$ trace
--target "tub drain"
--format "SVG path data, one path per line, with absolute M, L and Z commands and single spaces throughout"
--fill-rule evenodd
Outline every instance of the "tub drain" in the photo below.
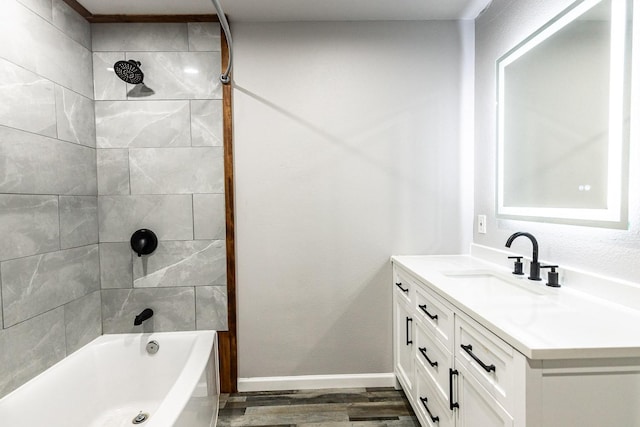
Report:
M 137 416 L 133 418 L 132 423 L 133 424 L 135 425 L 144 423 L 149 417 L 149 414 L 141 412 L 137 415 Z

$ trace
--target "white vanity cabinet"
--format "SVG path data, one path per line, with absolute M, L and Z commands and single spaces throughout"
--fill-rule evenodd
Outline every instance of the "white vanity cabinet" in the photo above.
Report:
M 446 426 L 491 427 L 513 426 L 513 418 L 502 406 L 511 396 L 507 396 L 506 389 L 513 394 L 513 349 L 496 338 L 487 338 L 479 325 L 471 325 L 472 321 L 455 312 L 452 306 L 432 292 L 409 273 L 399 268 L 394 268 L 394 339 L 395 373 L 423 426 Z M 483 359 L 491 366 L 488 372 L 482 367 Z M 462 349 L 460 345 L 471 346 L 469 352 Z
M 543 358 L 527 357 L 506 341 L 481 324 L 482 314 L 470 309 L 462 310 L 454 297 L 449 300 L 441 288 L 410 269 L 394 263 L 393 273 L 394 365 L 397 381 L 404 390 L 422 426 L 439 427 L 578 427 L 601 426 L 640 427 L 640 357 L 593 357 L 593 348 L 585 349 L 568 348 L 563 352 L 574 356 Z M 582 327 L 579 322 L 568 326 L 568 330 Z M 523 337 L 531 334 L 523 323 Z M 640 333 L 639 323 L 630 328 Z

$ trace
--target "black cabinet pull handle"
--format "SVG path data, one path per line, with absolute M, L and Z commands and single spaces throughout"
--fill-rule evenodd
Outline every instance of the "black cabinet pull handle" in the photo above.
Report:
M 406 317 L 406 345 L 409 345 L 413 343 L 410 337 L 409 323 L 412 322 L 412 318 Z
M 409 293 L 409 289 L 407 288 L 408 289 L 403 288 L 402 283 L 401 282 L 394 284 L 399 288 L 405 293 Z
M 491 365 L 487 365 L 478 358 L 472 351 L 472 346 L 471 344 L 467 345 L 466 346 L 462 344 L 461 347 L 467 353 L 487 372 L 497 371 L 496 370 L 496 366 L 492 364 Z
M 450 409 L 452 412 L 455 408 L 459 408 L 459 404 L 458 403 L 453 401 L 453 375 L 457 376 L 458 375 L 458 371 L 450 368 L 449 371 L 449 395 Z
M 426 303 L 425 305 L 419 305 L 419 307 L 427 316 L 433 320 L 437 320 L 438 319 L 438 315 L 432 315 L 427 309 Z
M 420 400 L 425 409 L 430 417 L 432 422 L 439 422 L 439 417 L 437 416 L 433 416 L 427 405 L 428 401 L 429 400 L 425 397 L 420 397 Z
M 419 350 L 423 356 L 432 367 L 436 367 L 438 366 L 438 362 L 432 362 L 427 355 L 426 351 L 426 347 L 421 347 L 423 348 L 419 348 Z

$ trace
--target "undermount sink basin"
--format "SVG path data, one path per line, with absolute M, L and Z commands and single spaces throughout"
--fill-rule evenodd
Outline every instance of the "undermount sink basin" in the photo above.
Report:
M 544 286 L 544 282 L 531 282 L 526 279 L 521 279 L 506 277 L 496 273 L 488 271 L 470 271 L 468 272 L 455 272 L 443 273 L 447 278 L 453 280 L 458 285 L 464 287 L 465 291 L 477 294 L 488 295 L 495 297 L 522 296 L 543 296 L 547 294 L 541 289 L 535 289 L 539 286 Z

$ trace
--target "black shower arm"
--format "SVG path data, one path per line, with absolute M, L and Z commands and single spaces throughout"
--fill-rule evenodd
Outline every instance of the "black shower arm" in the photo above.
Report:
M 215 8 L 222 28 L 224 32 L 227 43 L 228 51 L 228 62 L 226 70 L 220 77 L 220 81 L 224 84 L 230 84 L 230 73 L 232 68 L 233 58 L 232 40 L 228 22 L 220 4 L 218 0 L 211 0 Z

